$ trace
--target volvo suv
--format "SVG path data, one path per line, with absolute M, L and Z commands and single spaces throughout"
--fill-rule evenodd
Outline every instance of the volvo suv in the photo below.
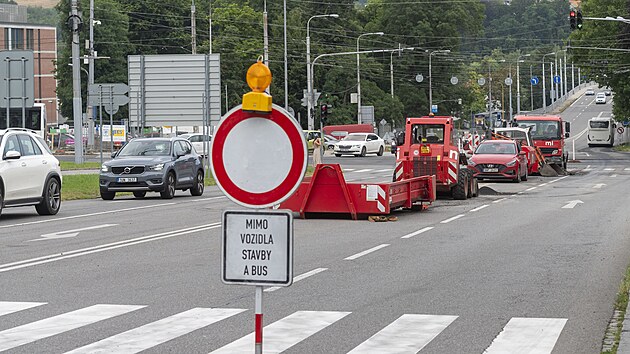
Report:
M 201 156 L 197 154 L 189 141 L 181 138 L 138 138 L 130 141 L 123 148 L 113 155 L 113 159 L 103 164 L 100 173 L 100 194 L 103 200 L 111 200 L 115 198 L 116 192 L 132 192 L 136 198 L 144 198 L 147 192 L 159 192 L 163 199 L 173 199 L 176 189 L 185 190 L 189 189 L 192 196 L 199 196 L 203 194 L 204 188 L 204 171 Z
M 17 128 L 10 128 L 5 130 L 0 130 L 0 151 L 2 155 L 0 162 L 0 213 L 4 207 L 34 206 L 39 215 L 56 215 L 61 207 L 61 195 L 62 177 L 59 162 L 52 154 L 45 141 L 32 130 Z

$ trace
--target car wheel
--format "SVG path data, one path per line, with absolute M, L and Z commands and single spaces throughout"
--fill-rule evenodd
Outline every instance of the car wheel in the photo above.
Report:
M 147 192 L 145 191 L 134 191 L 133 194 L 135 198 L 143 198 L 145 197 Z
M 105 200 L 112 200 L 115 198 L 116 192 L 101 191 L 100 194 L 102 199 Z
M 360 156 L 362 157 L 366 156 L 367 150 L 365 146 L 364 146 L 361 151 Z
M 341 157 L 341 154 L 335 154 L 336 157 Z
M 204 190 L 204 178 L 203 171 L 199 170 L 197 173 L 194 183 L 193 187 L 191 188 L 190 189 L 190 194 L 193 196 L 200 196 L 203 194 Z
M 43 198 L 41 202 L 35 207 L 38 214 L 41 215 L 56 215 L 60 209 L 61 203 L 61 186 L 59 181 L 55 178 L 50 178 L 47 182 L 45 186 Z
M 382 146 L 381 145 L 377 154 L 377 156 L 382 156 L 384 151 L 384 147 Z
M 0 215 L 2 212 L 4 202 L 4 198 L 2 189 L 2 185 L 0 183 Z
M 175 175 L 173 172 L 169 172 L 166 179 L 164 189 L 160 194 L 162 199 L 171 199 L 174 197 L 175 193 Z

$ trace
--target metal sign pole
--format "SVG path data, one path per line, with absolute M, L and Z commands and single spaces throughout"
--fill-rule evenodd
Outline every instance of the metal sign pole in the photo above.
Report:
M 263 304 L 263 286 L 256 286 L 255 293 L 255 354 L 262 354 L 263 330 L 263 314 L 262 310 Z
M 99 128 L 99 134 L 100 140 L 99 144 L 100 148 L 100 158 L 101 166 L 103 163 L 103 132 L 104 134 L 103 125 L 103 119 L 102 115 L 103 107 L 102 86 L 100 85 L 98 86 L 99 90 L 99 121 L 100 119 Z
M 109 114 L 110 120 L 110 149 L 112 153 L 114 152 L 113 135 L 114 134 L 113 129 L 113 86 L 110 85 L 109 88 L 109 102 L 108 102 L 110 106 Z

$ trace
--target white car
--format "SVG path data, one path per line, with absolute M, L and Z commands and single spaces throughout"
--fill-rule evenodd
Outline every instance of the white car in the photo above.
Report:
M 179 136 L 190 141 L 194 148 L 197 154 L 204 156 L 208 154 L 206 152 L 204 155 L 204 139 L 207 143 L 206 150 L 209 150 L 212 137 L 211 135 L 206 135 L 205 140 L 203 133 L 190 133 Z
M 357 156 L 364 156 L 369 153 L 374 153 L 378 156 L 382 156 L 384 151 L 384 146 L 385 144 L 383 140 L 375 134 L 369 133 L 350 133 L 334 146 L 334 152 L 335 156 L 339 157 L 342 155 L 349 154 Z
M 605 104 L 606 102 L 606 98 L 605 93 L 601 92 L 596 95 L 595 102 L 597 104 Z
M 61 189 L 62 177 L 59 162 L 52 154 L 45 141 L 32 130 L 17 128 L 10 128 L 5 130 L 0 130 L 0 151 L 2 155 L 0 162 L 0 214 L 3 207 L 34 206 L 39 215 L 56 215 L 61 207 Z

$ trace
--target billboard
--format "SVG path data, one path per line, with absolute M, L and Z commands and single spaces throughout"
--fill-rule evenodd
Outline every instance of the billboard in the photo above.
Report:
M 217 125 L 221 117 L 221 101 L 220 58 L 219 54 L 198 54 L 194 55 L 180 54 L 173 55 L 132 55 L 128 57 L 129 113 L 130 126 L 203 126 L 207 116 L 209 125 Z

